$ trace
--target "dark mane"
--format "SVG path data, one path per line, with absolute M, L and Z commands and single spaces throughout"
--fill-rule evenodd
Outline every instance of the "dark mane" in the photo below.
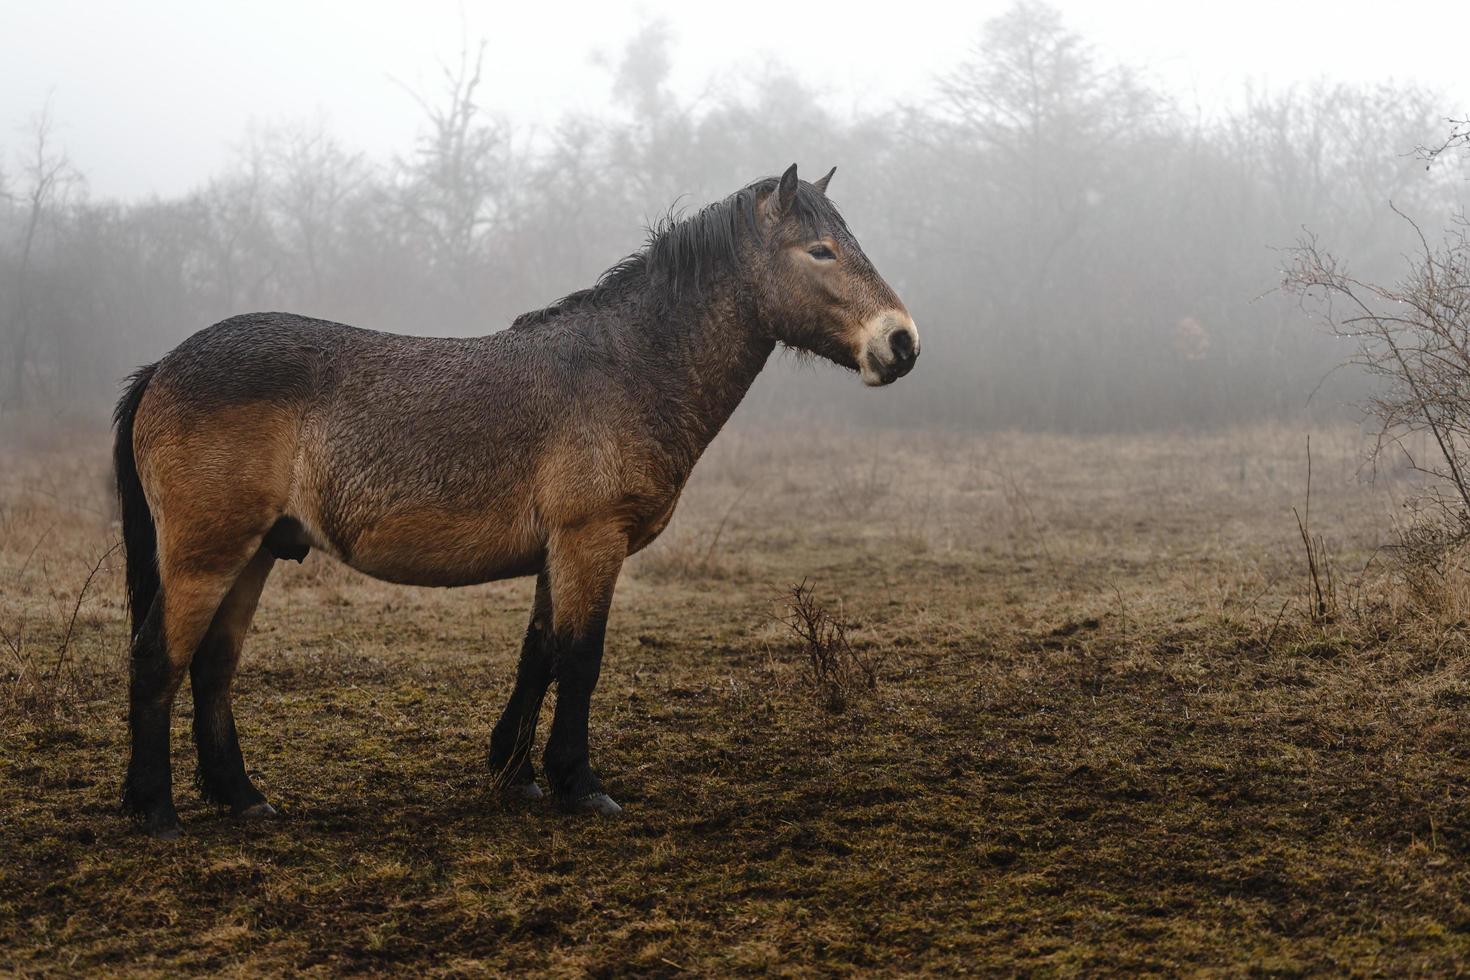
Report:
M 574 291 L 546 307 L 518 315 L 511 328 L 528 327 L 546 323 L 567 312 L 583 309 L 649 286 L 659 290 L 658 301 L 669 305 L 698 294 L 723 271 L 739 266 L 743 232 L 760 239 L 756 216 L 756 203 L 775 188 L 779 179 L 769 176 L 747 186 L 723 200 L 704 207 L 689 217 L 672 211 L 649 229 L 646 245 L 603 272 L 592 287 Z M 802 181 L 798 187 L 791 214 L 809 234 L 819 234 L 824 229 L 846 231 L 846 225 L 836 207 L 822 192 Z

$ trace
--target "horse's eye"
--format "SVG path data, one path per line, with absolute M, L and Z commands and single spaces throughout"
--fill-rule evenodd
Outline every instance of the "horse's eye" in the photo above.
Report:
M 825 261 L 834 260 L 836 257 L 833 251 L 825 245 L 817 244 L 808 249 L 808 254 L 817 259 Z

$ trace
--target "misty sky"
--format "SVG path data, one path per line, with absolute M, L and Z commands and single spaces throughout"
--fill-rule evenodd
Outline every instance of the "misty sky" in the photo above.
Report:
M 676 2 L 508 4 L 428 0 L 331 4 L 309 0 L 254 0 L 249 4 L 164 0 L 111 4 L 73 0 L 0 0 L 0 170 L 12 172 L 26 121 L 51 93 L 60 139 L 99 197 L 171 194 L 194 186 L 222 169 L 252 123 L 323 118 L 348 145 L 381 157 L 410 145 L 418 110 L 395 81 L 433 92 L 437 58 L 451 58 L 459 49 L 462 13 L 470 36 L 489 40 L 483 103 L 528 127 L 549 123 L 568 110 L 596 111 L 606 106 L 607 72 L 596 65 L 597 51 L 616 57 L 624 41 L 649 19 L 666 20 L 675 41 L 672 85 L 686 98 L 738 79 L 770 59 L 785 63 L 816 87 L 826 106 L 838 112 L 923 96 L 934 76 L 962 58 L 984 20 L 1009 7 L 1009 0 L 964 3 L 906 0 L 858 15 L 859 5 L 760 0 L 725 6 Z M 1241 0 L 1228 4 L 1181 3 L 1176 0 L 1056 1 L 1066 20 L 1106 55 L 1140 67 L 1191 103 L 1214 110 L 1238 95 L 1247 79 L 1273 86 L 1321 77 L 1357 81 L 1412 78 L 1443 89 L 1457 110 L 1470 113 L 1470 75 L 1463 69 L 1470 36 L 1470 3 L 1372 3 Z

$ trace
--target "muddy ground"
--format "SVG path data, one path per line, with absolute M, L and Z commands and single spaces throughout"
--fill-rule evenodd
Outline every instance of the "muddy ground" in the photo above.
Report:
M 732 430 L 715 443 L 666 538 L 630 562 L 620 582 L 593 719 L 593 760 L 627 813 L 618 821 L 564 816 L 548 806 L 501 801 L 483 765 L 489 729 L 509 691 L 531 591 L 524 580 L 443 592 L 374 583 L 319 556 L 277 568 L 247 647 L 235 700 L 247 765 L 282 816 L 270 825 L 239 826 L 195 797 L 187 694 L 176 713 L 175 768 L 184 839 L 166 844 L 140 837 L 116 812 L 125 751 L 125 627 L 102 435 L 10 437 L 0 454 L 0 973 L 184 973 L 786 973 L 1453 973 L 1470 961 L 1469 644 L 1459 613 L 1409 603 L 1382 569 L 1406 484 L 1399 473 L 1361 482 L 1357 431 L 1315 432 L 1311 531 L 1322 536 L 1333 574 L 1330 614 L 1313 622 L 1304 552 L 1291 507 L 1305 503 L 1305 427 L 1259 427 L 1206 436 L 1072 437 Z M 789 588 L 805 581 L 819 607 L 852 626 L 835 681 L 817 683 L 808 651 L 786 626 Z

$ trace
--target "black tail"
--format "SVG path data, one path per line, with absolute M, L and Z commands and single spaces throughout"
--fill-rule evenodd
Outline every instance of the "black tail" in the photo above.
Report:
M 131 637 L 136 640 L 160 588 L 155 527 L 137 471 L 133 445 L 134 415 L 157 366 L 152 364 L 137 369 L 128 379 L 127 388 L 114 413 L 115 436 L 114 449 L 115 473 L 121 512 L 122 531 L 126 560 L 126 583 L 131 619 Z

